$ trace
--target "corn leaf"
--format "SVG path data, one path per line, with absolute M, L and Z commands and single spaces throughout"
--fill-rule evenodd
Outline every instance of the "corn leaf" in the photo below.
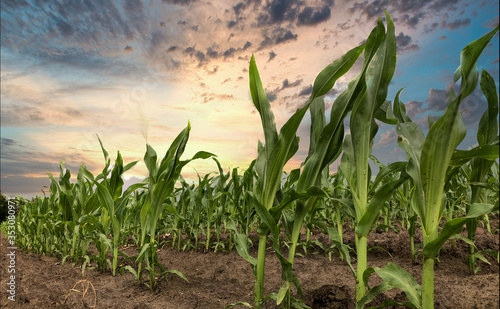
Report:
M 499 112 L 498 101 L 498 97 L 495 82 L 489 73 L 483 70 L 481 76 L 480 86 L 482 91 L 486 98 L 488 103 L 488 107 L 482 116 L 480 120 L 477 134 L 477 138 L 479 145 L 484 145 L 489 144 L 492 139 L 498 136 L 498 124 L 497 117 Z
M 370 267 L 366 269 L 363 275 L 363 278 L 366 284 L 370 275 L 375 272 L 378 275 L 383 279 L 383 283 L 369 290 L 369 292 L 357 303 L 357 308 L 364 308 L 364 305 L 373 300 L 375 296 L 386 291 L 396 288 L 403 290 L 411 304 L 417 308 L 422 308 L 421 295 L 421 287 L 409 273 L 399 266 L 398 266 L 390 262 L 383 268 L 375 267 Z
M 377 220 L 379 216 L 381 210 L 385 203 L 392 195 L 394 191 L 410 177 L 407 173 L 403 173 L 399 179 L 387 183 L 381 186 L 375 193 L 371 199 L 363 216 L 359 221 L 356 227 L 355 232 L 358 237 L 367 237 L 370 231 L 372 226 Z
M 455 150 L 451 159 L 450 164 L 452 166 L 460 166 L 466 163 L 475 158 L 487 160 L 492 161 L 499 158 L 499 150 L 498 145 L 484 145 L 482 146 L 478 146 L 472 149 L 466 151 L 462 150 Z
M 426 257 L 433 258 L 437 257 L 439 250 L 446 241 L 452 236 L 460 232 L 463 226 L 468 220 L 480 217 L 493 211 L 496 209 L 495 205 L 482 203 L 475 203 L 471 205 L 471 206 L 467 214 L 467 216 L 450 220 L 446 222 L 438 237 L 434 240 L 426 245 L 423 250 L 423 255 Z

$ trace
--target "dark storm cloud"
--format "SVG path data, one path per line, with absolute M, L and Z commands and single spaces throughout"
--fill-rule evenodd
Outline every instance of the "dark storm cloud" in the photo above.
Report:
M 217 58 L 219 56 L 219 52 L 215 50 L 211 47 L 209 47 L 206 52 L 206 55 L 211 58 Z
M 428 34 L 435 30 L 439 25 L 438 23 L 433 23 L 429 25 L 425 25 L 424 28 L 424 34 Z
M 425 110 L 424 111 L 423 104 L 425 102 L 419 101 L 415 101 L 411 100 L 413 101 L 408 101 L 405 105 L 406 112 L 409 117 L 413 119 L 418 116 L 422 114 Z
M 349 9 L 351 13 L 359 12 L 370 20 L 373 19 L 384 16 L 384 8 L 391 14 L 392 18 L 400 23 L 412 28 L 416 28 L 419 23 L 425 18 L 427 14 L 435 14 L 444 11 L 455 11 L 460 1 L 450 0 L 424 0 L 420 1 L 408 0 L 399 0 L 395 1 L 391 0 L 377 0 L 371 1 L 355 2 Z M 401 15 L 393 14 L 396 12 Z
M 197 2 L 197 0 L 162 0 L 162 2 L 166 4 L 183 5 L 189 5 L 193 3 Z
M 405 35 L 402 31 L 396 37 L 396 39 L 397 49 L 399 53 L 407 51 L 415 51 L 419 49 L 419 46 L 416 44 L 412 44 L 412 39 L 409 35 Z
M 240 15 L 242 11 L 246 8 L 246 6 L 243 2 L 239 2 L 236 6 L 233 7 L 233 9 L 236 15 Z
M 448 95 L 452 87 L 457 94 L 459 91 L 459 85 L 451 84 L 444 89 L 439 89 L 433 88 L 429 90 L 429 95 L 424 102 L 416 101 L 410 101 L 405 104 L 408 115 L 413 118 L 426 113 L 431 113 L 431 115 L 435 115 L 435 113 L 442 114 L 449 105 Z M 487 102 L 479 86 L 473 92 L 460 103 L 460 111 L 465 124 L 469 128 L 476 128 L 477 124 L 487 107 Z
M 269 52 L 269 58 L 267 62 L 269 62 L 274 59 L 277 55 L 274 51 L 270 51 L 272 52 Z
M 401 15 L 398 19 L 401 23 L 406 25 L 410 27 L 411 28 L 416 28 L 416 27 L 419 23 L 422 18 L 423 20 L 424 14 L 422 13 L 418 13 L 412 16 L 408 14 L 404 13 L 406 14 Z
M 258 18 L 258 22 L 259 26 L 277 24 L 281 23 L 285 21 L 294 21 L 296 18 L 298 8 L 297 7 L 297 0 L 274 0 L 268 3 L 264 8 L 265 12 L 261 13 Z
M 261 49 L 273 46 L 279 44 L 297 40 L 298 36 L 298 34 L 294 34 L 291 30 L 288 30 L 284 28 L 279 27 L 271 31 L 271 34 L 266 34 L 267 31 L 264 31 L 263 35 L 264 39 L 259 45 L 259 49 Z
M 313 90 L 313 86 L 311 85 L 309 86 L 304 88 L 299 92 L 299 96 L 306 96 L 311 94 Z
M 109 1 L 79 1 L 59 0 L 50 2 L 42 1 L 34 1 L 28 6 L 12 6 L 7 2 L 2 2 L 2 22 L 1 41 L 2 49 L 9 49 L 15 52 L 22 52 L 25 56 L 45 64 L 68 64 L 87 70 L 96 70 L 101 71 L 108 69 L 114 60 L 102 53 L 123 50 L 123 46 L 127 46 L 126 42 L 135 40 L 146 46 L 154 45 L 155 36 L 148 36 L 147 30 L 148 20 L 145 13 L 143 3 L 138 0 L 130 0 L 116 3 Z M 124 71 L 116 68 L 110 71 Z
M 334 1 L 330 0 L 324 1 L 325 5 L 317 7 L 307 6 L 305 1 L 295 0 L 272 0 L 274 1 L 267 2 L 257 19 L 258 26 L 275 25 L 279 25 L 285 22 L 290 22 L 295 24 L 298 26 L 307 26 L 316 25 L 331 18 L 331 9 L 334 5 Z M 237 15 L 241 15 L 241 10 L 246 7 L 240 3 L 236 7 L 232 7 Z
M 233 57 L 236 51 L 236 49 L 232 47 L 223 52 L 223 54 L 224 58 Z
M 59 31 L 63 37 L 67 39 L 73 35 L 74 31 L 72 26 L 61 19 L 59 19 L 56 23 L 56 25 Z
M 297 80 L 294 82 L 290 83 L 288 79 L 286 79 L 282 82 L 282 86 L 280 90 L 280 91 L 288 88 L 292 88 L 296 87 L 301 84 L 303 80 L 301 79 Z
M 275 39 L 275 43 L 278 44 L 289 41 L 297 40 L 298 35 L 297 34 L 293 34 L 290 30 L 287 30 L 284 34 L 280 35 L 278 35 Z
M 312 7 L 306 7 L 299 13 L 298 18 L 298 25 L 314 25 L 318 24 L 327 20 L 331 17 L 331 12 L 330 7 L 326 5 L 321 8 L 322 9 L 316 10 Z
M 18 144 L 14 146 L 6 148 L 2 148 L 2 169 L 2 174 L 15 174 L 19 175 L 28 174 L 45 174 L 46 169 L 50 169 L 55 165 L 59 165 L 60 160 L 66 160 L 68 168 L 69 168 L 73 171 L 78 171 L 80 163 L 76 161 L 83 162 L 84 156 L 79 153 L 72 154 L 70 159 L 67 155 L 60 153 L 41 153 L 32 147 L 28 146 L 24 146 Z M 15 147 L 16 146 L 20 146 L 22 147 Z
M 131 46 L 127 45 L 124 49 L 124 51 L 129 52 L 131 52 L 135 50 L 135 48 Z
M 441 28 L 447 28 L 450 30 L 454 30 L 461 27 L 465 27 L 471 24 L 471 19 L 469 18 L 466 19 L 457 19 L 450 23 L 448 23 L 444 20 L 441 22 L 440 27 Z
M 247 41 L 243 47 L 243 50 L 246 50 L 252 46 L 252 43 L 248 41 Z
M 15 140 L 7 138 L 3 138 L 2 136 L 1 141 L 1 145 L 6 146 L 13 146 L 18 144 Z
M 2 6 L 3 8 L 16 9 L 20 7 L 26 7 L 31 5 L 25 0 L 5 0 L 3 1 L 2 2 Z
M 425 102 L 429 105 L 427 105 L 427 110 L 442 111 L 444 111 L 448 105 L 447 99 L 447 95 L 448 91 L 443 89 L 437 89 L 433 88 L 429 90 L 429 95 Z

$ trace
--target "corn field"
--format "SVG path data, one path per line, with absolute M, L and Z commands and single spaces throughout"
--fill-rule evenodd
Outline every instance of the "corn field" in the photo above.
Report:
M 258 141 L 258 154 L 246 169 L 224 169 L 215 154 L 200 150 L 192 158 L 183 158 L 183 152 L 189 140 L 191 124 L 182 129 L 163 156 L 156 153 L 152 145 L 147 144 L 143 160 L 149 172 L 144 181 L 125 188 L 123 176 L 136 162 L 124 162 L 119 151 L 113 161 L 99 137 L 105 168 L 96 176 L 82 165 L 74 177 L 61 161 L 59 176 L 48 173 L 51 183 L 43 196 L 21 201 L 17 216 L 17 245 L 25 251 L 58 257 L 62 263 L 81 265 L 82 275 L 90 271 L 110 272 L 114 276 L 133 275 L 138 285 L 156 291 L 161 280 L 167 284 L 173 273 L 189 283 L 188 276 L 159 262 L 157 251 L 166 246 L 178 251 L 237 252 L 251 267 L 254 278 L 253 301 L 224 304 L 225 308 L 234 307 L 263 308 L 269 304 L 284 308 L 310 308 L 304 303 L 301 283 L 294 272 L 294 258 L 299 255 L 306 255 L 317 245 L 309 237 L 318 232 L 326 234 L 333 245 L 321 248 L 326 254 L 340 258 L 349 266 L 356 284 L 355 308 L 365 308 L 379 294 L 396 288 L 404 292 L 407 301 L 390 300 L 384 304 L 428 309 L 435 308 L 434 269 L 443 245 L 450 240 L 465 241 L 470 248 L 467 264 L 473 276 L 492 255 L 498 264 L 498 250 L 479 251 L 475 245 L 477 227 L 481 224 L 490 233 L 499 233 L 490 227 L 488 217 L 499 215 L 499 177 L 498 90 L 490 73 L 477 70 L 476 63 L 483 50 L 498 31 L 499 27 L 465 47 L 460 54 L 460 64 L 452 81 L 460 85 L 460 91 L 448 93 L 448 106 L 439 120 L 429 119 L 429 130 L 427 134 L 407 115 L 404 102 L 400 100 L 401 89 L 394 98 L 387 98 L 388 89 L 395 72 L 397 56 L 395 28 L 390 16 L 386 13 L 386 25 L 380 19 L 363 44 L 352 49 L 325 67 L 315 78 L 310 99 L 278 129 L 253 55 L 249 65 L 249 86 L 252 100 L 261 120 L 265 140 Z M 421 280 L 415 278 L 403 268 L 390 262 L 384 267 L 371 266 L 367 256 L 370 249 L 367 244 L 373 230 L 392 230 L 396 221 L 409 232 L 413 259 L 421 261 Z M 467 134 L 461 115 L 461 102 L 479 86 L 489 105 L 477 127 L 477 146 L 468 150 L 456 149 Z M 398 145 L 406 154 L 406 160 L 384 165 L 371 153 L 379 122 L 392 125 L 398 136 Z M 310 143 L 307 157 L 299 168 L 285 173 L 285 166 L 298 150 L 297 131 L 307 111 L 311 114 Z M 361 71 L 335 100 L 327 123 L 323 97 L 361 56 Z M 277 290 L 265 296 L 266 255 L 275 255 L 281 266 L 282 286 Z M 214 172 L 198 176 L 197 181 L 188 182 L 182 177 L 183 166 L 194 160 L 208 160 L 214 162 Z M 348 244 L 343 240 L 345 224 L 355 230 L 355 242 Z M 125 245 L 137 248 L 137 255 L 127 255 L 122 249 Z M 330 173 L 330 164 L 340 159 L 340 165 L 336 173 Z M 367 281 L 377 275 L 381 284 L 370 286 Z M 420 231 L 423 242 L 420 246 L 414 241 Z M 457 237 L 464 227 L 468 237 Z M 351 125 L 348 133 L 344 125 L 347 119 Z

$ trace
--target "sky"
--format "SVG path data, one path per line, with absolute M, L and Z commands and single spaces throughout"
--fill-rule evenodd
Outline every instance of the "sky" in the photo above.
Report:
M 26 197 L 42 194 L 43 187 L 50 184 L 46 171 L 58 175 L 61 159 L 75 177 L 82 163 L 95 175 L 103 169 L 104 161 L 97 134 L 113 160 L 119 150 L 126 163 L 137 160 L 138 164 L 125 174 L 126 184 L 142 181 L 148 174 L 142 159 L 148 142 L 162 157 L 177 134 L 191 122 L 191 133 L 183 158 L 187 159 L 202 149 L 216 154 L 225 171 L 237 167 L 244 171 L 257 155 L 257 142 L 263 139 L 261 122 L 250 96 L 248 82 L 249 58 L 254 55 L 279 128 L 309 97 L 315 77 L 324 67 L 351 49 L 363 43 L 386 9 L 395 23 L 398 52 L 397 66 L 387 99 L 393 101 L 395 94 L 402 88 L 401 100 L 405 103 L 408 114 L 427 132 L 427 116 L 442 114 L 446 107 L 446 95 L 453 86 L 453 72 L 458 68 L 461 48 L 492 30 L 499 22 L 499 5 L 497 1 L 457 0 L 387 0 L 365 1 L 317 0 L 244 0 L 240 1 L 168 0 L 83 1 L 60 0 L 1 0 L 1 192 L 8 196 L 20 195 Z M 475 145 L 478 122 L 487 105 L 479 87 L 460 105 L 468 132 L 460 147 L 466 149 Z M 373 146 L 373 154 L 383 163 L 405 160 L 405 153 L 397 147 L 394 126 L 381 124 Z M 496 35 L 478 60 L 478 68 L 487 70 L 499 85 L 499 39 Z M 309 143 L 310 116 L 306 114 L 299 129 L 300 148 L 284 170 L 296 169 L 306 157 Z M 327 120 L 334 100 L 360 70 L 361 57 L 351 71 L 337 81 L 334 89 L 325 96 Z M 195 181 L 197 172 L 203 175 L 218 169 L 211 159 L 195 161 L 183 168 L 183 177 Z M 339 162 L 334 162 L 329 170 L 335 173 Z

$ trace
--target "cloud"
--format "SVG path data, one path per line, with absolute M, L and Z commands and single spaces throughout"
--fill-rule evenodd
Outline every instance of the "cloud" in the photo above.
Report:
M 296 87 L 302 83 L 302 79 L 301 79 L 294 81 L 296 82 L 290 83 L 288 79 L 286 79 L 282 82 L 282 86 L 280 90 L 280 91 L 285 89 L 288 88 L 292 88 Z
M 460 103 L 460 110 L 465 124 L 469 127 L 475 127 L 487 107 L 487 102 L 479 86 L 476 89 Z M 454 84 L 450 84 L 444 89 L 434 89 L 429 90 L 429 95 L 425 102 L 427 103 L 427 107 L 423 109 L 423 111 L 430 112 L 441 112 L 445 111 L 449 104 L 448 95 L 452 87 L 457 94 L 459 91 L 459 85 Z
M 320 9 L 315 10 L 314 8 L 309 6 L 304 8 L 299 14 L 298 17 L 298 25 L 315 25 L 328 20 L 331 16 L 331 11 L 329 6 L 325 5 Z
M 298 35 L 297 34 L 293 34 L 290 30 L 287 30 L 287 31 L 281 34 L 278 34 L 275 38 L 275 43 L 278 44 L 289 41 L 297 40 Z M 281 31 L 281 28 L 280 29 Z
M 311 85 L 309 86 L 308 86 L 304 88 L 299 92 L 299 96 L 306 96 L 311 94 L 313 90 L 313 86 Z
M 408 14 L 405 13 L 398 18 L 398 22 L 400 22 L 405 25 L 409 26 L 411 28 L 415 29 L 419 23 L 424 17 L 424 13 L 418 13 L 412 16 Z
M 352 13 L 359 12 L 370 20 L 377 18 L 384 15 L 384 8 L 391 13 L 392 18 L 400 23 L 409 27 L 415 29 L 421 21 L 425 19 L 429 15 L 433 15 L 442 11 L 455 11 L 459 1 L 451 0 L 424 0 L 420 1 L 408 0 L 398 0 L 394 1 L 390 0 L 376 0 L 372 1 L 355 2 L 348 10 Z M 396 12 L 401 15 L 393 14 Z
M 471 24 L 471 19 L 469 18 L 466 19 L 457 19 L 450 23 L 448 23 L 444 20 L 441 22 L 440 27 L 441 29 L 446 28 L 450 30 L 455 30 L 461 27 L 465 27 Z
M 124 49 L 125 52 L 132 52 L 136 49 L 135 48 L 129 45 L 127 45 Z
M 170 4 L 186 6 L 191 4 L 197 2 L 197 0 L 162 0 L 162 2 L 166 4 Z
M 402 31 L 396 37 L 396 39 L 397 49 L 399 53 L 407 51 L 415 51 L 419 49 L 419 46 L 416 44 L 410 44 L 412 43 L 412 39 L 409 35 L 405 35 Z
M 391 129 L 381 134 L 380 139 L 373 147 L 374 148 L 381 148 L 386 146 L 396 141 L 398 137 L 398 134 L 395 132 L 396 131 Z
M 428 104 L 427 106 L 427 110 L 442 111 L 444 111 L 448 105 L 447 99 L 447 95 L 449 91 L 450 90 L 442 89 L 431 88 L 429 91 L 429 95 L 427 99 L 424 101 Z
M 404 104 L 405 106 L 406 112 L 409 117 L 413 119 L 414 118 L 420 115 L 425 111 L 423 107 L 422 107 L 424 102 L 411 100 Z
M 291 21 L 295 20 L 298 8 L 297 7 L 297 0 L 272 0 L 272 1 L 267 3 L 267 4 L 264 8 L 264 12 L 260 13 L 258 17 L 258 25 L 261 26 L 266 25 L 279 24 L 285 21 Z
M 428 34 L 434 31 L 439 25 L 439 23 L 433 23 L 429 25 L 425 25 L 424 28 L 424 34 Z
M 267 62 L 269 62 L 274 59 L 277 55 L 274 51 L 270 51 L 272 52 L 269 52 L 269 58 Z
M 484 22 L 482 26 L 486 28 L 495 28 L 499 23 L 499 17 L 497 14 L 497 16 L 485 22 Z
M 13 146 L 18 144 L 15 140 L 7 138 L 3 138 L 2 136 L 1 141 L 1 145 L 6 146 Z

